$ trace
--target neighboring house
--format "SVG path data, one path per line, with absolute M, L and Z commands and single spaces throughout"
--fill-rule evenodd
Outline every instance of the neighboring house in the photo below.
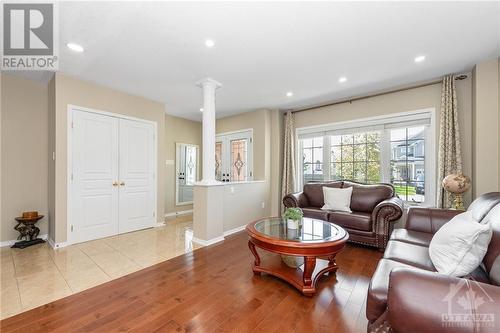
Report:
M 422 133 L 417 133 L 401 143 L 392 147 L 392 152 L 391 152 L 393 168 L 393 178 L 398 179 L 406 179 L 409 181 L 419 181 L 424 174 L 425 164 L 424 158 L 425 154 L 425 142 L 422 138 Z

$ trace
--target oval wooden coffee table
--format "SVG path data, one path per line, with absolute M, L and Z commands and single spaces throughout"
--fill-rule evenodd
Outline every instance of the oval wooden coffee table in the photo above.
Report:
M 255 258 L 253 265 L 254 274 L 266 273 L 287 281 L 307 296 L 311 296 L 316 292 L 315 285 L 318 279 L 325 274 L 336 271 L 338 267 L 335 261 L 335 256 L 344 248 L 349 235 L 342 227 L 329 222 L 304 217 L 298 230 L 288 228 L 286 219 L 272 217 L 262 219 L 247 225 L 246 229 L 249 239 L 248 245 Z M 304 264 L 296 268 L 289 267 L 282 261 L 280 255 L 266 257 L 262 261 L 255 247 L 271 252 L 284 255 L 299 256 L 304 258 Z M 328 260 L 320 259 L 320 257 L 327 258 Z

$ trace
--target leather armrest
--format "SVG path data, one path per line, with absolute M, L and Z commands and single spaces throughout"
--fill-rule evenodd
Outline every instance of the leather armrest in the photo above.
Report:
M 382 215 L 390 221 L 395 221 L 401 217 L 403 212 L 404 204 L 400 198 L 394 197 L 384 200 L 376 205 L 372 213 L 372 219 L 375 221 L 377 217 Z
M 402 215 L 404 206 L 403 202 L 400 198 L 396 197 L 392 197 L 381 202 L 375 207 L 372 213 L 373 229 L 377 236 L 377 246 L 379 249 L 383 249 L 386 247 L 390 234 L 392 231 L 394 222 L 398 220 Z
M 500 287 L 467 279 L 453 277 L 428 271 L 404 268 L 395 268 L 390 275 L 388 297 L 387 320 L 392 329 L 396 332 L 414 333 L 455 332 L 500 332 Z
M 406 225 L 406 229 L 416 231 L 429 233 L 433 234 L 446 223 L 451 220 L 454 216 L 464 212 L 460 210 L 440 209 L 434 208 L 430 208 L 410 207 L 407 218 Z
M 307 198 L 303 192 L 296 192 L 298 193 L 287 194 L 283 199 L 283 203 L 286 208 L 296 207 L 303 208 L 301 207 L 306 207 L 310 204 L 309 203 Z

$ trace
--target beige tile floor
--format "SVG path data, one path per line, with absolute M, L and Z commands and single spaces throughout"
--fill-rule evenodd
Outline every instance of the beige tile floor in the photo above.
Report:
M 54 250 L 46 243 L 23 249 L 0 248 L 0 280 L 1 301 L 0 310 L 0 320 L 16 314 L 84 290 L 191 251 L 199 246 L 191 243 L 192 227 L 192 216 L 183 216 L 167 222 L 166 226 L 134 232 L 70 246 Z

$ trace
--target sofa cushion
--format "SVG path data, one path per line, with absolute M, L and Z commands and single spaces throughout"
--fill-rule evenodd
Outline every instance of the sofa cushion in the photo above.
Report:
M 304 214 L 304 217 L 308 217 L 310 218 L 317 219 L 325 221 L 328 221 L 329 217 L 329 213 L 328 211 L 324 211 L 317 207 L 304 207 L 306 208 L 301 208 Z
M 400 267 L 414 269 L 419 269 L 412 266 L 400 262 L 387 259 L 381 259 L 379 262 L 370 282 L 368 290 L 367 298 L 366 315 L 369 321 L 374 321 L 382 315 L 386 309 L 387 303 L 387 298 L 389 282 L 389 276 L 392 270 Z
M 472 212 L 474 219 L 481 222 L 484 217 L 498 204 L 500 203 L 500 192 L 491 192 L 482 195 L 470 204 L 467 210 Z
M 304 185 L 303 192 L 306 196 L 309 202 L 310 206 L 319 208 L 323 207 L 324 203 L 323 190 L 323 186 L 337 188 L 342 188 L 342 181 L 334 181 L 336 182 L 320 183 L 309 183 Z
M 390 237 L 390 240 L 399 241 L 417 245 L 424 246 L 428 247 L 432 238 L 432 234 L 420 232 L 401 228 L 399 229 L 394 229 Z
M 398 241 L 390 240 L 387 246 L 384 254 L 384 258 L 394 260 L 423 269 L 431 271 L 436 271 L 436 270 L 430 258 L 429 253 L 428 247 Z
M 366 231 L 371 231 L 372 227 L 371 214 L 359 212 L 352 212 L 352 213 L 337 211 L 329 211 L 328 221 L 346 228 L 359 230 Z
M 470 280 L 472 280 L 488 284 L 491 284 L 491 282 L 486 272 L 481 265 L 481 266 L 477 267 L 474 271 L 463 277 Z
M 392 186 L 387 184 L 376 184 L 372 185 L 358 184 L 353 182 L 349 182 L 345 181 L 343 185 L 343 188 L 353 187 L 353 191 L 351 199 L 351 205 L 350 207 L 352 211 L 370 213 L 372 212 L 377 204 L 386 199 L 388 199 L 394 196 L 394 190 Z
M 500 204 L 498 204 L 491 209 L 484 219 L 482 223 L 490 223 L 492 230 L 492 237 L 486 254 L 483 260 L 483 263 L 491 281 L 494 285 L 500 286 Z

